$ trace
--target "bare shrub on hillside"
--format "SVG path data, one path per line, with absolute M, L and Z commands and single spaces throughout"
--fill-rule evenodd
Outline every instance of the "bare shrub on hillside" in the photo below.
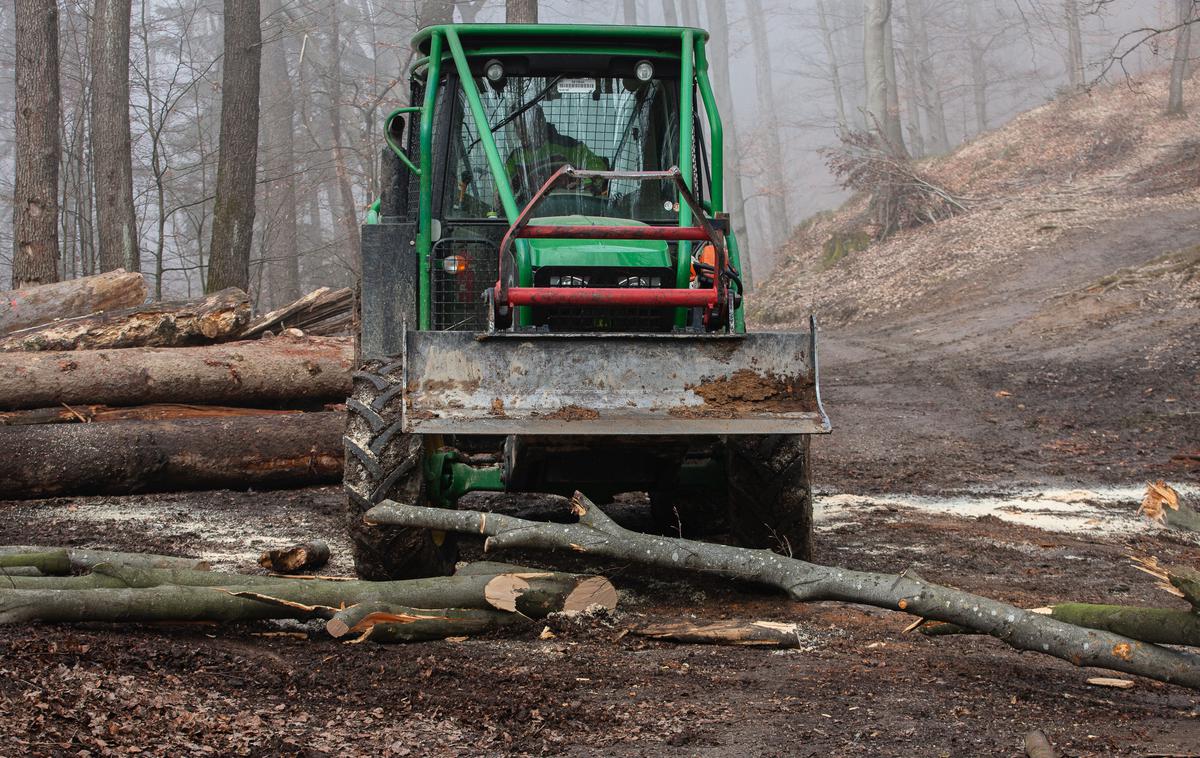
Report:
M 900 230 L 938 222 L 968 210 L 965 200 L 923 175 L 911 160 L 874 135 L 856 131 L 842 133 L 840 147 L 822 150 L 827 165 L 843 187 L 854 192 L 866 193 L 870 198 L 868 212 L 875 227 L 875 238 L 881 240 Z

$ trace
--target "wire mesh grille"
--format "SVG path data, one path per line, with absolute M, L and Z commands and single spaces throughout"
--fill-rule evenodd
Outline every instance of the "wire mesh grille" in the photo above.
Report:
M 443 239 L 434 244 L 431 266 L 432 290 L 432 318 L 434 330 L 443 331 L 481 331 L 487 328 L 488 319 L 487 306 L 482 294 L 496 283 L 498 275 L 496 247 L 492 243 L 477 240 Z
M 509 77 L 499 90 L 482 78 L 466 86 L 477 86 L 504 166 L 519 206 L 524 204 L 557 168 L 566 163 L 585 170 L 664 170 L 678 161 L 678 84 L 663 80 L 640 82 L 612 77 L 553 77 Z M 668 222 L 675 218 L 675 191 L 669 181 L 589 180 L 556 191 L 539 208 L 539 215 L 580 214 Z M 451 146 L 451 177 L 445 207 L 449 217 L 478 218 L 502 215 L 497 189 L 475 124 L 465 104 L 465 95 L 459 87 L 454 116 L 460 126 Z

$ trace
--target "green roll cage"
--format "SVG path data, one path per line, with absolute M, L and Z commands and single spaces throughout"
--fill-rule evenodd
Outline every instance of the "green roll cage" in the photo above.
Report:
M 418 212 L 416 246 L 419 259 L 419 329 L 426 330 L 433 328 L 429 288 L 432 247 L 433 153 L 434 116 L 443 64 L 452 62 L 461 81 L 472 80 L 468 58 L 512 54 L 557 53 L 567 54 L 590 53 L 678 60 L 680 65 L 679 166 L 693 166 L 693 99 L 698 90 L 708 123 L 711 190 L 703 208 L 710 214 L 724 212 L 723 171 L 723 128 L 709 77 L 705 45 L 709 33 L 701 29 L 680 27 L 573 25 L 454 24 L 430 26 L 417 33 L 411 42 L 416 51 L 425 54 L 413 63 L 413 76 L 426 79 L 422 105 L 398 108 L 388 115 L 384 128 L 397 116 L 419 113 L 419 155 L 417 165 L 388 135 L 388 146 L 418 179 Z M 509 184 L 503 161 L 490 130 L 480 95 L 474 87 L 463 87 L 508 224 L 514 223 L 521 211 Z M 532 286 L 527 240 L 519 240 L 516 251 L 520 286 Z M 676 266 L 676 288 L 688 288 L 690 277 L 690 257 L 679 255 Z M 727 237 L 730 261 L 736 271 L 741 271 L 738 243 L 731 231 Z M 679 198 L 678 225 L 692 225 L 692 209 Z M 734 330 L 745 331 L 743 306 L 736 307 Z M 379 223 L 379 199 L 369 209 L 366 223 Z M 686 324 L 686 310 L 676 309 L 676 325 Z M 693 171 L 684 171 L 684 182 L 693 190 Z M 677 52 L 670 50 L 671 41 L 678 45 Z

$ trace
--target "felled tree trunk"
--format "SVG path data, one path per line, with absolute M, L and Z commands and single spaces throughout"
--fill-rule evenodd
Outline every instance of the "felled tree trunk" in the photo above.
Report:
M 175 347 L 199 345 L 232 338 L 249 322 L 251 308 L 248 296 L 239 289 L 229 288 L 198 301 L 161 302 L 130 308 L 71 318 L 14 332 L 0 340 L 0 352 L 27 351 L 55 351 L 144 347 Z
M 0 414 L 0 426 L 20 426 L 40 424 L 109 422 L 122 421 L 157 421 L 251 416 L 294 415 L 303 411 L 290 409 L 262 409 L 219 406 L 162 403 L 141 406 L 121 407 L 91 404 L 4 412 Z
M 64 550 L 68 557 L 73 571 L 87 571 L 102 563 L 118 564 L 126 568 L 164 569 L 179 569 L 208 572 L 209 564 L 201 559 L 141 553 L 133 553 L 82 548 L 61 548 L 41 546 L 11 545 L 0 547 L 0 555 L 6 556 L 52 552 L 58 550 Z
M 1144 642 L 1152 643 L 1200 647 L 1200 615 L 1185 610 L 1083 603 L 1067 603 L 1034 610 L 1055 619 L 1078 626 L 1107 631 Z M 927 636 L 937 636 L 980 633 L 973 629 L 954 624 L 943 623 L 920 627 L 920 631 Z
M 690 569 L 763 583 L 785 590 L 795 601 L 838 600 L 903 611 L 931 619 L 954 623 L 997 637 L 1014 648 L 1050 654 L 1079 666 L 1094 666 L 1132 673 L 1200 689 L 1200 657 L 1140 642 L 1108 632 L 1082 628 L 974 594 L 933 584 L 909 573 L 894 575 L 821 566 L 763 551 L 637 533 L 618 526 L 584 496 L 577 492 L 571 507 L 580 520 L 575 524 L 539 523 L 493 513 L 411 506 L 385 501 L 366 513 L 368 523 L 426 528 L 486 535 L 485 551 L 512 547 L 558 549 L 679 569 Z
M 176 421 L 133 421 L 116 424 L 59 424 L 0 428 L 0 448 L 7 453 L 0 457 L 0 491 L 6 499 L 25 499 L 80 494 L 117 494 L 195 489 L 295 487 L 339 481 L 343 462 L 342 432 L 345 414 L 324 412 L 288 415 Z
M 98 275 L 16 290 L 0 292 L 0 336 L 16 330 L 47 323 L 58 319 L 78 316 L 115 309 L 131 307 L 142 304 L 147 296 L 147 287 L 142 275 L 118 269 Z
M 279 618 L 330 618 L 347 606 L 376 603 L 391 607 L 430 608 L 496 609 L 487 587 L 503 575 L 488 574 L 380 582 L 215 575 L 204 577 L 185 572 L 175 574 L 180 581 L 206 581 L 218 576 L 242 584 L 219 586 L 152 585 L 129 588 L 129 584 L 145 584 L 139 577 L 164 578 L 163 572 L 137 573 L 121 567 L 99 568 L 99 572 L 125 581 L 124 588 L 44 589 L 5 589 L 0 584 L 0 623 L 104 621 L 108 622 L 239 621 Z M 588 577 L 549 572 L 562 584 L 564 595 Z M 529 606 L 525 617 L 537 617 L 541 609 Z M 26 578 L 24 584 L 35 582 L 35 578 Z
M 350 393 L 353 347 L 349 338 L 279 338 L 192 348 L 141 348 L 21 354 L 0 354 L 0 411 L 91 403 L 114 405 L 139 405 L 151 403 L 189 403 L 256 406 L 298 406 L 343 399 Z

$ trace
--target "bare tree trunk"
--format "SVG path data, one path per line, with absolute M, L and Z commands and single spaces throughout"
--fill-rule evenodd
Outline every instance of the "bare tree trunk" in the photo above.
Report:
M 924 135 L 921 124 L 919 104 L 919 76 L 917 63 L 913 48 L 910 44 L 905 44 L 903 51 L 903 65 L 906 83 L 905 105 L 910 147 L 912 156 L 919 159 L 925 155 L 925 146 Z
M 270 229 L 266 251 L 273 304 L 293 301 L 300 296 L 299 249 L 297 222 L 296 168 L 294 151 L 295 105 L 285 46 L 283 16 L 281 0 L 268 0 L 265 7 L 265 24 L 270 42 L 265 50 L 265 77 L 268 91 L 275 94 L 274 102 L 267 108 L 266 185 L 267 219 Z
M 985 47 L 980 41 L 982 31 L 979 26 L 974 3 L 967 3 L 967 16 L 969 56 L 971 63 L 972 87 L 976 127 L 978 133 L 985 132 L 988 128 L 987 97 L 987 71 L 985 57 Z
M 623 0 L 623 19 L 625 24 L 632 26 L 637 25 L 637 0 Z
M 131 0 L 96 0 L 93 14 L 90 47 L 92 73 L 90 86 L 92 155 L 96 198 L 99 251 L 99 268 L 102 272 L 123 268 L 127 271 L 140 271 L 140 255 L 133 197 L 130 121 L 129 55 Z
M 664 20 L 664 25 L 669 26 L 677 26 L 679 22 L 674 0 L 662 0 L 662 5 Z
M 772 233 L 773 244 L 780 245 L 785 242 L 790 232 L 792 224 L 787 212 L 787 199 L 788 187 L 783 170 L 784 157 L 779 138 L 778 123 L 775 116 L 779 106 L 773 86 L 773 69 L 764 13 L 761 0 L 747 0 L 746 7 L 755 59 L 756 87 L 758 98 L 758 114 L 763 137 L 766 183 L 768 223 Z
M 347 263 L 356 274 L 360 269 L 360 248 L 357 209 L 350 181 L 341 126 L 342 72 L 341 57 L 340 9 L 337 3 L 332 3 L 330 9 L 330 20 L 329 31 L 332 48 L 327 76 L 329 81 L 330 102 L 329 106 L 331 142 L 337 192 L 340 203 L 339 224 L 342 230 Z
M 222 79 L 221 120 L 217 184 L 206 291 L 212 293 L 231 286 L 250 291 L 249 262 L 255 214 L 255 206 L 261 50 L 260 8 L 258 0 L 224 0 L 224 53 Z
M 839 129 L 845 131 L 848 127 L 839 63 L 829 24 L 824 0 L 817 0 L 817 12 L 824 45 L 828 59 L 830 80 L 835 102 Z
M 519 23 L 524 24 L 534 24 L 538 23 L 538 0 L 506 0 L 505 6 L 506 10 L 506 22 L 515 24 Z
M 1064 12 L 1067 35 L 1067 43 L 1066 58 L 1069 84 L 1072 91 L 1079 92 L 1085 88 L 1085 76 L 1078 0 L 1064 0 Z
M 896 152 L 901 155 L 907 155 L 900 115 L 898 83 L 895 61 L 895 52 L 893 38 L 893 15 L 889 6 L 888 18 L 884 26 L 885 70 L 887 89 L 887 120 L 885 124 L 888 138 Z
M 60 109 L 58 50 L 58 12 L 55 0 L 17 0 L 15 18 L 16 45 L 15 68 L 16 115 L 15 120 L 16 146 L 13 209 L 13 235 L 12 288 L 56 282 L 58 278 L 59 241 L 58 236 L 59 213 Z
M 943 99 L 932 68 L 926 13 L 927 9 L 923 0 L 907 0 L 906 9 L 912 29 L 918 75 L 922 97 L 922 105 L 929 134 L 928 148 L 932 153 L 941 154 L 949 151 L 950 145 L 946 123 Z
M 1176 22 L 1180 25 L 1176 33 L 1174 54 L 1170 77 L 1167 115 L 1181 115 L 1185 114 L 1184 99 L 1184 81 L 1187 76 L 1190 49 L 1191 27 L 1196 7 L 1193 0 L 1177 0 L 1178 15 Z
M 716 99 L 723 121 L 724 145 L 724 171 L 726 195 L 725 210 L 731 214 L 734 233 L 738 242 L 742 269 L 742 277 L 748 288 L 753 286 L 753 253 L 755 246 L 747 221 L 747 209 L 744 193 L 740 146 L 735 111 L 733 107 L 730 70 L 730 51 L 728 37 L 729 23 L 726 0 L 706 0 L 711 31 L 709 59 Z
M 864 69 L 866 96 L 867 131 L 877 136 L 881 142 L 887 142 L 887 67 L 886 28 L 890 13 L 891 0 L 867 0 L 864 21 Z
M 686 27 L 698 27 L 700 24 L 699 20 L 700 12 L 697 4 L 697 0 L 680 0 L 680 7 L 682 18 L 682 25 Z

